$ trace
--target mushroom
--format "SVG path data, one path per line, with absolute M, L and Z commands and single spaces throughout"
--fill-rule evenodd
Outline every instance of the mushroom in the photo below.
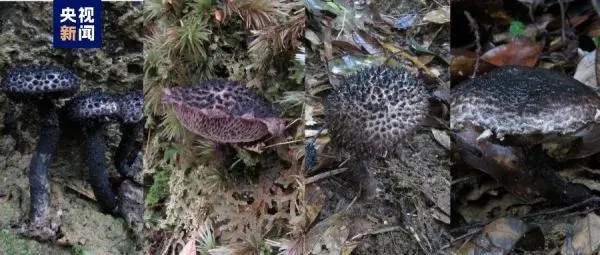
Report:
M 141 144 L 137 143 L 136 139 L 143 131 L 144 126 L 143 103 L 143 92 L 140 90 L 135 90 L 124 95 L 119 99 L 120 109 L 120 119 L 122 123 L 121 129 L 122 137 L 116 152 L 114 162 L 116 168 L 122 176 L 132 179 L 135 177 L 138 171 L 132 167 L 139 151 L 141 151 Z
M 163 104 L 172 105 L 178 119 L 186 129 L 207 139 L 219 143 L 245 143 L 254 142 L 270 135 L 276 136 L 281 134 L 285 126 L 285 121 L 279 118 L 274 109 L 250 90 L 234 81 L 218 79 L 187 87 L 165 88 L 162 100 Z
M 67 109 L 69 118 L 82 126 L 83 130 L 87 137 L 88 162 L 90 183 L 94 192 L 97 201 L 101 209 L 105 212 L 112 213 L 116 212 L 117 208 L 116 196 L 112 190 L 108 177 L 108 166 L 105 158 L 107 147 L 106 139 L 103 133 L 105 125 L 109 121 L 118 117 L 120 113 L 119 102 L 110 94 L 101 92 L 93 91 L 74 97 L 69 103 Z
M 30 164 L 29 176 L 31 205 L 29 218 L 31 226 L 41 226 L 46 222 L 50 201 L 50 184 L 48 178 L 48 168 L 52 161 L 60 134 L 56 100 L 74 95 L 80 88 L 79 80 L 74 73 L 61 67 L 45 66 L 29 66 L 10 69 L 4 76 L 0 89 L 13 101 L 37 106 L 40 119 L 40 130 L 38 143 Z
M 572 203 L 589 196 L 589 191 L 578 185 L 567 183 L 556 174 L 549 162 L 554 159 L 544 155 L 538 160 L 531 160 L 531 154 L 546 153 L 558 160 L 585 157 L 600 151 L 600 97 L 590 88 L 566 75 L 548 70 L 512 66 L 498 69 L 462 83 L 453 89 L 450 102 L 451 120 L 451 128 L 462 159 L 468 164 L 493 176 L 501 182 L 511 191 L 524 198 L 532 198 L 538 195 L 543 196 L 557 203 Z
M 361 186 L 367 197 L 375 196 L 375 182 L 362 161 L 373 156 L 385 156 L 389 152 L 395 150 L 397 144 L 401 143 L 410 134 L 416 131 L 418 127 L 424 124 L 429 114 L 431 97 L 424 83 L 404 70 L 388 67 L 375 67 L 362 70 L 356 74 L 346 78 L 341 86 L 328 95 L 325 104 L 325 119 L 332 143 L 338 149 L 342 149 L 351 153 L 355 161 L 352 165 L 351 179 L 360 180 Z
M 429 101 L 430 95 L 423 82 L 403 70 L 387 67 L 377 67 L 362 70 L 346 79 L 340 88 L 335 89 L 327 98 L 325 105 L 325 119 L 333 144 L 337 147 L 360 154 L 371 154 L 384 155 L 391 150 L 407 136 L 421 126 L 427 117 L 429 110 Z

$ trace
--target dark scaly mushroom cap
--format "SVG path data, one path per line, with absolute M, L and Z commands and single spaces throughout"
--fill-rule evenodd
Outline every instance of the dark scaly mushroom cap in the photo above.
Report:
M 121 118 L 124 123 L 137 123 L 143 119 L 143 106 L 144 98 L 142 90 L 137 90 L 128 93 L 123 96 L 119 99 L 120 109 L 121 113 L 120 114 Z
M 173 105 L 178 119 L 188 130 L 210 140 L 223 143 L 239 143 L 256 141 L 268 135 L 279 135 L 283 131 L 285 123 L 278 115 L 274 109 L 250 90 L 234 81 L 218 79 L 187 87 L 166 88 L 163 100 L 163 104 Z
M 115 118 L 119 116 L 120 112 L 119 102 L 113 95 L 106 93 L 93 91 L 95 92 L 90 92 L 74 97 L 67 106 L 69 111 L 69 117 L 74 120 L 80 121 L 87 120 L 102 120 L 108 118 Z
M 429 107 L 428 99 L 430 96 L 423 82 L 403 70 L 386 67 L 378 67 L 363 70 L 354 75 L 347 78 L 342 86 L 331 93 L 327 98 L 325 105 L 325 116 L 328 128 L 331 134 L 332 140 L 336 146 L 353 151 L 366 152 L 370 151 L 381 153 L 390 150 L 408 134 L 415 130 L 426 118 Z
M 79 79 L 75 74 L 67 69 L 61 67 L 45 66 L 28 66 L 24 67 L 11 68 L 4 76 L 0 87 L 0 91 L 4 92 L 11 98 L 15 100 L 22 100 L 30 98 L 36 98 L 47 97 L 51 98 L 70 97 L 78 91 L 80 86 Z
M 519 67 L 505 67 L 493 71 L 460 84 L 452 91 L 451 106 L 451 128 L 459 128 L 463 124 L 469 123 L 495 132 L 504 135 L 548 134 L 552 133 L 565 134 L 575 132 L 594 122 L 600 121 L 600 97 L 590 88 L 570 77 L 560 73 L 548 70 Z

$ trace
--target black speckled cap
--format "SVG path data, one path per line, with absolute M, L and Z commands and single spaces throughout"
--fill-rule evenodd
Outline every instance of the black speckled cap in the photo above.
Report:
M 66 68 L 51 66 L 27 66 L 23 67 L 16 67 L 11 69 L 3 76 L 0 90 L 8 95 L 12 100 L 22 100 L 34 98 L 60 98 L 69 97 L 75 94 L 79 90 L 80 86 L 79 78 L 72 72 Z
M 119 101 L 111 94 L 102 92 L 88 92 L 81 95 L 74 97 L 70 102 L 68 106 L 69 116 L 72 119 L 77 121 L 88 120 L 102 120 L 108 118 L 117 118 L 120 113 Z
M 591 123 L 600 121 L 600 98 L 595 91 L 571 77 L 558 72 L 541 69 L 511 66 L 498 69 L 462 83 L 452 90 L 451 103 L 451 128 L 458 128 L 465 124 L 472 124 L 495 132 L 504 135 L 548 134 L 552 133 L 565 134 L 577 131 Z
M 327 98 L 325 104 L 325 119 L 333 142 L 336 146 L 350 151 L 381 154 L 387 151 L 392 151 L 395 145 L 402 141 L 405 137 L 415 131 L 423 123 L 429 110 L 428 100 L 430 96 L 424 82 L 404 70 L 390 67 L 376 67 L 364 69 L 353 75 L 347 77 L 341 87 L 333 91 Z
M 144 98 L 142 90 L 136 90 L 126 94 L 121 97 L 119 101 L 120 105 L 120 112 L 121 120 L 125 123 L 137 123 L 143 119 L 143 108 Z

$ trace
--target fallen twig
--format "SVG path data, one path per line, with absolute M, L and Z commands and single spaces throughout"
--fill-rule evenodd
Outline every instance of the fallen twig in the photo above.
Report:
M 475 38 L 476 46 L 476 56 L 473 74 L 472 74 L 471 78 L 475 78 L 479 68 L 481 52 L 481 47 L 479 31 L 478 26 L 476 22 L 473 18 L 468 11 L 464 11 L 464 13 L 469 22 L 469 25 L 474 34 Z
M 389 226 L 391 227 L 386 227 L 375 230 L 369 231 L 364 233 L 358 234 L 351 238 L 349 239 L 352 241 L 356 241 L 356 240 L 368 235 L 375 235 L 383 233 L 398 231 L 401 231 L 407 234 L 409 234 L 407 230 L 406 230 L 401 226 Z
M 526 215 L 522 217 L 523 219 L 536 217 L 538 216 L 556 214 L 568 211 L 570 210 L 581 206 L 587 204 L 594 202 L 600 202 L 600 197 L 595 196 L 580 202 L 561 208 L 557 209 L 539 212 Z
M 348 168 L 338 168 L 340 169 L 336 169 L 332 170 L 319 174 L 306 178 L 305 183 L 305 184 L 309 184 L 329 177 L 332 176 L 345 172 Z

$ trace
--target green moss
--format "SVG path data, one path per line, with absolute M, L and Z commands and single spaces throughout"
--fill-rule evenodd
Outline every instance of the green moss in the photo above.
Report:
M 26 241 L 15 236 L 10 234 L 8 230 L 4 229 L 0 233 L 0 253 L 5 254 L 15 254 L 15 255 L 19 254 L 23 255 L 27 254 L 32 254 L 30 250 L 29 246 Z
M 598 48 L 600 45 L 600 36 L 597 36 L 593 38 L 594 45 Z
M 93 254 L 89 251 L 84 249 L 85 248 L 75 246 L 75 247 L 72 248 L 71 253 L 73 255 L 90 255 Z
M 151 187 L 146 196 L 145 200 L 145 204 L 148 206 L 157 204 L 161 200 L 167 198 L 169 195 L 169 182 L 170 172 L 166 170 L 162 169 L 158 170 L 154 176 L 154 181 Z

